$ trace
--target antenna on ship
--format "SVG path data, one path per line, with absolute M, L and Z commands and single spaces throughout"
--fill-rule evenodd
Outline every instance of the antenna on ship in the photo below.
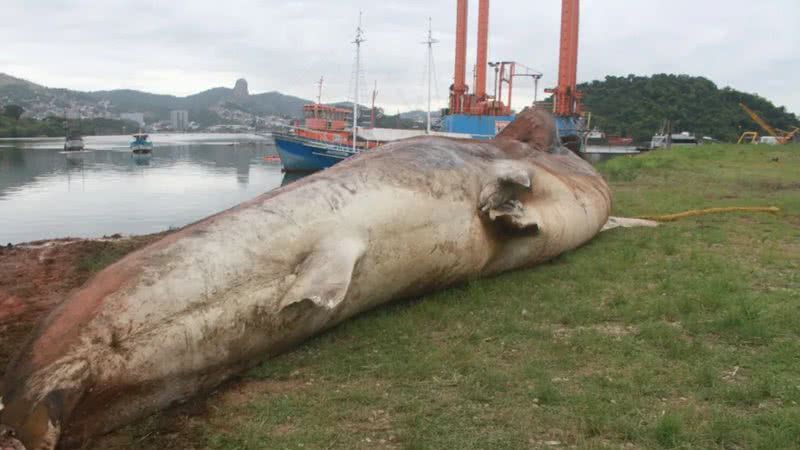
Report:
M 432 79 L 431 81 L 433 58 L 432 45 L 440 41 L 433 39 L 432 32 L 431 18 L 429 16 L 429 24 L 427 40 L 422 43 L 428 45 L 428 53 L 427 94 L 427 120 L 426 133 L 431 134 L 431 93 Z
M 321 77 L 317 83 L 318 87 L 317 104 L 321 106 L 321 98 L 324 79 L 322 75 Z
M 361 25 L 362 12 L 359 10 L 359 17 L 355 40 L 353 42 L 356 46 L 355 78 L 355 91 L 353 107 L 353 129 L 352 131 L 353 135 L 352 139 L 353 143 L 353 151 L 356 152 L 356 147 L 358 123 L 359 82 L 360 64 L 360 49 L 361 43 L 365 41 L 363 38 L 363 32 Z

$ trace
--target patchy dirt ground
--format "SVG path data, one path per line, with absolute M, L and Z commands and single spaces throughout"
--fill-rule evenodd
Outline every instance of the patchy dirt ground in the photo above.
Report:
M 94 274 L 128 254 L 162 237 L 165 233 L 144 236 L 116 237 L 97 239 L 75 239 L 69 238 L 27 243 L 9 247 L 5 246 L 0 247 L 0 367 L 4 368 L 40 321 L 66 298 L 70 291 L 81 286 Z M 195 447 L 192 439 L 180 433 L 187 429 L 195 417 L 207 416 L 208 396 L 201 396 L 141 422 L 133 439 L 128 435 L 118 433 L 100 437 L 90 444 L 95 448 L 112 449 L 129 449 L 132 440 L 148 448 L 159 448 L 166 443 L 172 448 L 190 449 Z M 231 389 L 222 389 L 211 394 L 218 401 L 228 405 L 243 402 L 254 393 L 282 392 L 296 388 L 292 382 L 266 380 L 249 382 L 236 379 L 225 384 Z
M 95 240 L 83 239 L 63 239 L 35 242 L 9 247 L 0 247 L 0 366 L 5 367 L 13 355 L 42 317 L 59 304 L 71 290 L 80 286 L 93 274 L 127 254 L 163 236 L 163 233 L 143 236 L 108 238 Z
M 0 247 L 0 367 L 4 370 L 16 352 L 40 321 L 66 298 L 70 291 L 81 286 L 94 274 L 128 254 L 162 237 L 167 233 L 156 233 L 151 235 L 94 239 L 79 239 L 67 238 Z M 189 449 L 194 447 L 190 439 L 180 433 L 194 417 L 206 416 L 207 410 L 206 397 L 198 397 L 159 415 L 155 418 L 146 419 L 141 426 L 141 436 L 136 435 L 137 444 L 159 448 L 166 442 L 173 448 Z M 101 437 L 90 445 L 108 450 L 131 448 L 131 437 L 123 434 L 114 434 Z M 229 395 L 235 399 L 251 388 L 248 383 L 242 383 L 238 389 L 231 390 Z M 282 388 L 280 383 L 255 383 L 258 388 L 268 391 Z

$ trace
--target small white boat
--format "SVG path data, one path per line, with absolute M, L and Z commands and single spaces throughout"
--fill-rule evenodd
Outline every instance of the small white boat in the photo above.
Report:
M 698 145 L 698 140 L 693 133 L 684 131 L 684 132 L 671 134 L 670 138 L 672 146 L 694 146 Z M 663 133 L 659 133 L 654 135 L 651 141 L 650 148 L 654 149 L 666 147 L 668 144 L 667 134 Z
M 66 135 L 64 146 L 64 152 L 79 152 L 84 150 L 84 143 L 82 137 L 78 132 L 73 130 Z

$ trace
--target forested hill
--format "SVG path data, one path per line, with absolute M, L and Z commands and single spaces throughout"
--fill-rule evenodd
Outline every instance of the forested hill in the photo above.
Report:
M 753 130 L 763 133 L 739 106 L 740 102 L 746 104 L 775 128 L 790 129 L 794 126 L 800 126 L 796 115 L 760 96 L 737 91 L 728 87 L 720 89 L 711 81 L 705 78 L 682 75 L 657 74 L 650 77 L 630 75 L 626 77 L 607 76 L 604 81 L 595 81 L 579 85 L 579 89 L 584 93 L 583 102 L 592 114 L 592 126 L 596 125 L 606 133 L 632 136 L 637 140 L 649 140 L 655 131 L 660 129 L 665 119 L 672 120 L 674 132 L 691 131 L 700 136 L 707 136 L 728 141 L 735 140 L 742 131 Z

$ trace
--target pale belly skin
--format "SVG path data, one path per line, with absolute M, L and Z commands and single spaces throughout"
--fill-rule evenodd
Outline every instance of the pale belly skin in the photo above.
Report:
M 12 364 L 3 381 L 1 423 L 14 429 L 28 448 L 53 448 L 57 439 L 72 445 L 213 387 L 234 374 L 290 347 L 360 312 L 393 300 L 412 297 L 470 279 L 537 264 L 592 239 L 607 221 L 611 199 L 606 183 L 588 164 L 569 152 L 548 153 L 551 142 L 521 143 L 511 139 L 490 142 L 458 141 L 442 138 L 416 138 L 382 147 L 190 226 L 128 256 L 103 271 L 70 296 L 41 327 Z

